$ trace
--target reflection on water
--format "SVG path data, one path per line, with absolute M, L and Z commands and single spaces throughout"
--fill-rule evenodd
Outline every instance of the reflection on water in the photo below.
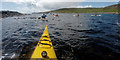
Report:
M 7 18 L 2 19 L 2 41 L 3 56 L 6 56 L 7 58 L 11 57 L 11 59 L 14 58 L 29 58 L 31 55 L 35 47 L 41 36 L 43 31 L 44 31 L 45 25 L 48 25 L 48 27 L 51 39 L 53 43 L 54 48 L 58 59 L 60 60 L 65 59 L 72 60 L 76 60 L 92 59 L 120 59 L 119 57 L 120 55 L 120 47 L 119 28 L 120 28 L 116 23 L 118 20 L 117 15 L 109 14 L 101 14 L 101 16 L 90 16 L 94 14 L 80 14 L 80 16 L 72 16 L 75 14 L 60 14 L 59 17 L 55 17 L 51 14 L 48 14 L 47 21 L 42 21 L 38 19 L 37 18 L 41 15 L 39 14 L 34 14 L 30 15 L 27 15 L 23 17 L 23 16 Z M 38 17 L 33 19 L 32 19 L 28 17 Z

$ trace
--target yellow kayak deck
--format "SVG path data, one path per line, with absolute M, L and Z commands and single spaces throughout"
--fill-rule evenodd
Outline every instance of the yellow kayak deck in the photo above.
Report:
M 50 38 L 47 25 L 46 26 L 46 27 L 44 31 L 42 36 L 39 41 L 31 57 L 31 59 L 35 58 L 39 59 L 37 58 L 44 59 L 57 59 L 53 46 Z M 43 50 L 44 51 L 47 53 L 47 57 L 43 57 L 42 54 Z

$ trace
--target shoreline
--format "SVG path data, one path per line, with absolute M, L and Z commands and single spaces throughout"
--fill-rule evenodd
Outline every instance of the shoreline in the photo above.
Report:
M 87 13 L 79 13 L 82 14 L 120 14 L 119 12 L 93 12 L 89 13 L 85 12 Z M 49 12 L 52 13 L 68 13 L 66 12 Z M 77 14 L 77 13 L 76 12 L 76 14 Z
M 95 13 L 78 13 L 78 14 L 120 14 L 119 12 L 95 12 Z M 27 14 L 22 14 L 22 15 L 7 15 L 8 16 L 0 15 L 0 18 L 7 18 L 7 17 L 22 16 Z M 49 12 L 49 13 L 65 13 L 65 12 Z M 73 13 L 68 13 L 68 14 L 73 14 Z M 77 14 L 77 13 L 74 13 Z M 3 16 L 4 16 L 4 17 Z

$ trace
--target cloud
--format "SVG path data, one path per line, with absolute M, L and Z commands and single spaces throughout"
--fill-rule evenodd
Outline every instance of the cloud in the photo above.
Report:
M 55 2 L 57 3 L 53 2 L 45 2 L 31 3 L 30 2 L 28 3 L 21 4 L 25 6 L 21 7 L 17 7 L 18 10 L 24 12 L 22 13 L 29 12 L 43 12 L 57 9 L 64 8 L 70 8 L 79 6 L 79 3 L 75 2 L 62 2 L 64 3 L 60 2 Z
M 40 2 L 38 1 L 43 2 L 119 2 L 119 0 L 2 0 L 0 1 L 7 2 L 14 2 L 18 3 L 27 2 Z
M 20 4 L 22 3 L 29 2 L 35 2 L 35 0 L 2 0 L 2 2 L 12 2 Z
M 13 2 L 17 3 L 30 2 L 82 2 L 86 0 L 1 0 L 4 2 Z
M 67 7 L 67 8 L 73 6 L 75 7 L 75 6 L 78 6 L 79 4 L 78 2 L 70 2 L 70 1 L 73 1 L 73 0 L 70 0 L 69 2 L 67 2 L 68 0 L 39 0 L 39 1 L 36 0 L 36 1 L 34 0 L 32 1 L 32 0 L 31 1 L 28 1 L 28 0 L 25 1 L 19 1 L 19 2 L 16 2 L 15 0 L 14 2 L 18 3 L 18 4 L 21 4 L 24 5 L 23 7 L 17 7 L 18 10 L 21 11 L 22 13 L 25 13 L 25 12 L 45 12 L 45 11 L 55 10 L 55 9 L 66 8 Z M 83 0 L 76 0 L 76 1 L 83 1 Z M 47 1 L 46 3 L 45 1 Z M 64 1 L 66 1 L 65 3 Z M 21 2 L 21 3 L 20 3 Z
M 70 8 L 72 8 L 76 7 L 77 8 L 91 8 L 93 6 L 91 5 L 87 5 L 85 6 L 74 6 Z
M 40 2 L 82 2 L 86 0 L 84 0 L 40 0 Z
M 80 8 L 93 7 L 90 5 L 84 6 L 80 6 L 80 2 L 86 1 L 84 0 L 2 0 L 5 2 L 15 2 L 13 3 L 24 5 L 21 7 L 17 7 L 17 10 L 20 12 L 25 13 L 38 12 L 43 12 L 47 11 L 54 10 L 62 8 Z
M 30 3 L 25 4 L 27 3 L 23 4 L 25 6 L 23 7 L 18 7 L 17 9 L 20 11 L 24 13 L 27 12 L 27 13 L 32 12 L 42 12 L 54 10 L 62 8 L 83 8 L 92 7 L 92 5 L 80 6 L 80 3 L 78 2 L 55 2 L 57 3 L 53 2 L 42 2 L 32 3 L 28 2 Z
M 83 8 L 92 7 L 92 5 L 81 6 L 80 3 L 81 2 L 100 2 L 105 1 L 103 2 L 107 1 L 105 2 L 109 1 L 107 2 L 114 1 L 118 1 L 116 0 L 2 0 L 2 2 L 13 2 L 17 4 L 21 4 L 23 6 L 21 7 L 14 7 L 17 8 L 18 11 L 24 13 L 38 12 L 41 12 L 53 10 L 63 8 Z

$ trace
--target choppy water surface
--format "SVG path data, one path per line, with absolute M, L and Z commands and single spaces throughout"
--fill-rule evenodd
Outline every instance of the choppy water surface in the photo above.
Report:
M 120 27 L 115 23 L 118 22 L 118 15 L 108 14 L 101 14 L 101 16 L 90 16 L 94 14 L 80 14 L 80 16 L 78 17 L 72 16 L 75 14 L 59 14 L 59 17 L 53 17 L 53 15 L 52 14 L 48 14 L 47 21 L 42 21 L 32 17 L 37 17 L 37 18 L 42 14 L 34 14 L 30 15 L 15 17 L 10 17 L 2 19 L 2 52 L 3 56 L 1 57 L 7 58 L 11 57 L 11 59 L 14 58 L 29 58 L 31 55 L 33 51 L 43 32 L 46 24 L 48 27 L 51 39 L 56 53 L 58 59 L 61 60 L 67 59 L 70 60 L 83 60 L 87 59 L 102 60 L 100 59 L 106 60 L 110 59 L 115 60 L 119 60 L 120 54 L 120 38 L 119 33 L 120 35 L 119 29 Z

